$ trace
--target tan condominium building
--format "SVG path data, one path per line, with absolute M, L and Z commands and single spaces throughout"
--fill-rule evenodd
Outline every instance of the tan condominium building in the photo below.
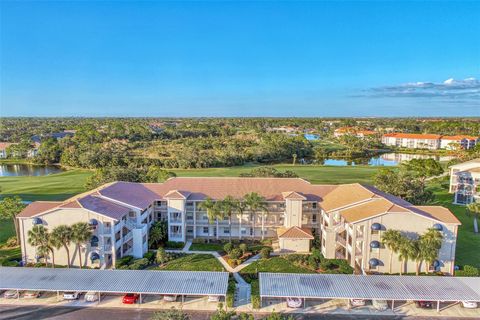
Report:
M 443 149 L 451 150 L 460 149 L 473 149 L 479 140 L 479 137 L 463 135 L 445 136 L 434 134 L 399 133 L 387 133 L 382 136 L 382 143 L 388 146 L 392 146 L 404 148 L 417 149 L 432 149 L 430 150 Z
M 480 201 L 480 159 L 476 159 L 470 161 L 450 166 L 450 186 L 449 191 L 454 194 L 453 203 L 458 204 L 467 204 Z
M 35 247 L 28 244 L 28 231 L 36 225 L 43 225 L 50 230 L 59 225 L 69 225 L 80 221 L 90 223 L 93 233 L 92 239 L 77 252 L 75 244 L 70 245 L 70 263 L 78 266 L 78 254 L 82 255 L 84 264 L 91 267 L 109 268 L 115 265 L 116 259 L 126 255 L 141 257 L 147 252 L 149 227 L 154 221 L 163 220 L 168 222 L 168 237 L 170 241 L 184 242 L 198 238 L 223 239 L 271 239 L 275 248 L 284 253 L 310 251 L 312 241 L 316 236 L 321 243 L 321 251 L 325 257 L 347 259 L 356 270 L 383 272 L 389 272 L 389 250 L 381 244 L 382 232 L 391 229 L 398 230 L 413 239 L 431 228 L 439 230 L 444 238 L 438 259 L 431 268 L 436 270 L 453 274 L 457 229 L 460 223 L 448 209 L 436 206 L 415 206 L 401 199 L 384 193 L 372 187 L 359 184 L 335 185 L 316 185 L 300 178 L 172 178 L 163 183 L 140 183 L 114 182 L 62 202 L 33 202 L 18 215 L 20 229 L 22 254 L 24 262 L 36 262 L 39 258 Z M 254 211 L 247 205 L 241 210 L 234 210 L 232 216 L 210 221 L 202 203 L 207 199 L 218 201 L 230 196 L 244 203 L 244 196 L 254 192 L 263 198 L 264 209 Z M 55 263 L 66 264 L 67 258 L 64 250 L 55 250 Z M 392 272 L 399 272 L 402 266 L 396 256 L 392 261 Z M 414 272 L 413 263 L 408 263 L 407 272 Z

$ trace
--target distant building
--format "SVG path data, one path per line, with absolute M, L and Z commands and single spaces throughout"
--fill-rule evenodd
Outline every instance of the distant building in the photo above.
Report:
M 0 159 L 2 159 L 7 158 L 8 154 L 7 153 L 7 148 L 14 144 L 15 143 L 4 142 L 0 142 Z
M 269 128 L 266 130 L 270 132 L 285 133 L 297 133 L 299 130 L 299 128 L 294 126 L 281 126 L 279 127 L 275 127 Z
M 351 135 L 355 136 L 359 138 L 363 138 L 369 136 L 375 135 L 376 133 L 375 131 L 359 129 L 354 127 L 341 127 L 336 129 L 335 128 L 334 135 L 336 138 L 346 135 Z
M 450 185 L 449 192 L 454 194 L 453 204 L 467 204 L 480 201 L 480 158 L 451 166 L 450 167 Z
M 466 136 L 467 135 L 445 136 L 434 134 L 399 133 L 387 133 L 382 136 L 382 143 L 388 146 L 392 146 L 413 149 L 429 149 L 433 150 L 440 149 L 449 149 L 449 150 L 457 148 L 466 149 L 470 149 L 475 146 L 479 139 L 478 137 Z
M 40 144 L 44 139 L 53 138 L 59 140 L 64 138 L 74 136 L 74 135 L 76 131 L 74 130 L 64 130 L 63 132 L 49 133 L 50 134 L 35 135 L 31 137 L 31 140 L 35 143 L 36 143 Z

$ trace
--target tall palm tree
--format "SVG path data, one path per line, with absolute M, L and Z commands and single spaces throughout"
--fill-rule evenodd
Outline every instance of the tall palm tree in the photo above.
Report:
M 402 262 L 401 267 L 400 276 L 404 272 L 406 272 L 405 267 L 408 263 L 409 259 L 411 259 L 411 257 L 415 255 L 415 246 L 414 242 L 410 239 L 406 237 L 402 237 L 400 243 L 398 253 L 399 251 L 399 260 Z
M 423 260 L 423 254 L 420 245 L 420 240 L 412 240 L 412 244 L 410 254 L 410 259 L 415 262 L 416 266 L 416 274 L 418 277 L 420 270 L 420 264 Z
M 53 237 L 51 233 L 49 233 L 48 241 L 48 245 L 51 253 L 52 255 L 52 268 L 55 268 L 55 249 L 58 250 L 59 250 L 62 245 L 62 244 L 57 238 Z
M 438 257 L 438 253 L 442 245 L 443 237 L 441 233 L 437 230 L 430 228 L 427 232 L 420 237 L 419 241 L 419 245 L 423 261 L 425 261 L 425 268 L 427 275 L 429 272 L 429 268 Z
M 243 215 L 246 208 L 246 203 L 241 200 L 235 200 L 234 202 L 235 210 L 239 213 L 240 217 L 239 222 L 239 237 L 241 240 L 241 228 Z
M 206 211 L 207 212 L 207 216 L 210 224 L 212 224 L 216 221 L 220 214 L 220 207 L 218 203 L 218 202 L 212 200 L 211 198 L 207 197 L 204 201 L 199 204 L 201 205 L 199 205 L 201 209 Z M 216 231 L 217 237 L 218 235 L 218 226 L 216 226 L 217 230 Z
M 252 212 L 254 216 L 253 223 L 253 238 L 255 235 L 255 213 L 258 211 L 262 211 L 262 220 L 264 217 L 264 212 L 268 211 L 268 209 L 264 198 L 257 193 L 256 192 L 252 192 L 245 195 L 244 198 L 245 203 L 248 209 Z M 262 229 L 262 241 L 264 237 L 263 231 Z
M 32 229 L 28 231 L 28 238 L 27 240 L 30 245 L 36 247 L 37 253 L 43 255 L 45 258 L 45 266 L 48 266 L 48 260 L 46 256 L 50 250 L 49 248 L 48 237 L 49 239 L 48 229 L 41 225 L 35 225 Z
M 82 262 L 81 245 L 85 244 L 91 239 L 92 235 L 93 234 L 89 224 L 84 222 L 80 222 L 73 224 L 71 227 L 72 235 L 72 239 L 71 239 L 75 244 L 77 249 L 79 260 L 79 265 L 81 269 L 82 267 Z
M 70 268 L 70 256 L 69 245 L 71 244 L 72 240 L 72 232 L 71 227 L 70 227 L 66 225 L 59 225 L 52 230 L 52 234 L 51 235 L 55 240 L 55 241 L 59 243 L 65 248 L 67 255 L 67 267 Z
M 480 232 L 478 230 L 478 219 L 480 215 L 480 203 L 478 202 L 474 202 L 467 205 L 467 215 L 469 216 L 473 216 L 474 222 L 473 224 L 474 228 L 474 232 L 476 233 Z
M 400 243 L 400 239 L 402 238 L 400 231 L 391 229 L 389 229 L 383 233 L 381 237 L 382 244 L 390 250 L 389 267 L 389 273 L 392 273 L 392 264 L 393 254 L 398 252 Z
M 231 229 L 232 223 L 232 215 L 236 208 L 236 201 L 232 196 L 228 195 L 220 202 L 221 211 L 222 211 L 225 217 L 228 217 L 229 221 L 229 228 L 230 232 L 229 233 L 229 238 L 231 242 L 232 235 L 231 237 L 232 231 L 232 227 Z

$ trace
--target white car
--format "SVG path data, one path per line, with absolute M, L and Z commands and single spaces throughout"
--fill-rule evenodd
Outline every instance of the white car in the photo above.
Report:
M 40 296 L 40 292 L 38 291 L 26 291 L 23 296 L 23 298 L 30 299 L 35 299 L 39 297 Z
M 366 302 L 365 300 L 361 299 L 350 299 L 350 305 L 354 307 L 365 306 Z
M 98 294 L 97 292 L 89 291 L 85 294 L 84 299 L 86 300 L 84 301 L 90 302 L 94 302 L 98 300 Z
M 294 297 L 290 297 L 288 298 L 287 299 L 287 306 L 291 308 L 300 308 L 302 305 L 302 300 L 303 299 Z
M 384 311 L 388 309 L 388 304 L 386 300 L 372 300 L 372 304 L 374 308 L 375 309 L 379 311 Z
M 4 294 L 4 298 L 9 299 L 15 299 L 19 297 L 18 292 L 19 291 L 13 290 L 6 290 Z
M 469 309 L 474 309 L 478 307 L 478 306 L 477 302 L 473 301 L 461 301 L 463 307 Z
M 177 298 L 177 295 L 165 295 L 163 298 L 164 301 L 171 302 L 175 302 Z
M 63 295 L 63 299 L 66 300 L 77 300 L 79 297 L 80 292 L 76 292 L 70 291 L 68 292 L 64 292 Z
M 208 296 L 208 302 L 219 302 L 220 300 L 220 296 Z

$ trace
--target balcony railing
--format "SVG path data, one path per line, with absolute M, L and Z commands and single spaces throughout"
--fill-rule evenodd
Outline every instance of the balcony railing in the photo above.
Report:
M 112 228 L 110 227 L 103 227 L 103 234 L 111 234 L 112 230 Z

